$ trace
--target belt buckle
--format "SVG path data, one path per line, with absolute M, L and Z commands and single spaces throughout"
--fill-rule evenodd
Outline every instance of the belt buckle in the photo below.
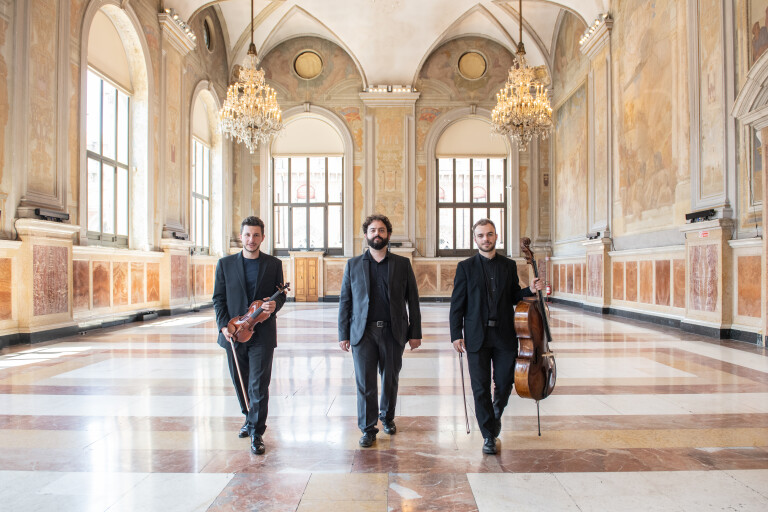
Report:
M 385 323 L 384 321 L 376 321 L 376 327 L 383 328 Z

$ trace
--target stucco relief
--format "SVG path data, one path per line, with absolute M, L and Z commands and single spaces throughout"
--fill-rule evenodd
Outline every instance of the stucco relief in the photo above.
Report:
M 427 233 L 426 210 L 426 198 L 427 191 L 426 189 L 427 169 L 426 165 L 417 165 L 416 208 L 416 213 L 417 217 L 416 222 L 417 239 L 424 239 Z M 424 247 L 418 247 L 420 253 L 424 254 Z
M 363 147 L 363 124 L 360 112 L 360 108 L 356 107 L 346 107 L 335 110 L 345 121 L 349 129 L 353 139 L 355 151 L 362 151 Z
M 701 193 L 704 198 L 723 193 L 724 181 L 724 161 L 723 142 L 725 138 L 724 96 L 722 75 L 724 66 L 723 57 L 722 17 L 722 0 L 699 0 L 699 44 L 700 66 L 699 76 L 700 84 L 700 116 L 701 184 Z
M 425 144 L 426 137 L 431 129 L 434 122 L 440 115 L 442 113 L 440 109 L 434 108 L 422 108 L 418 110 L 416 125 L 416 151 L 420 153 L 426 151 Z
M 362 182 L 363 178 L 362 171 L 362 166 L 356 164 L 353 168 L 353 228 L 352 232 L 357 236 L 361 236 L 362 227 L 363 211 L 364 198 L 363 197 L 363 186 Z
M 714 312 L 716 308 L 718 297 L 718 258 L 717 245 L 711 244 L 709 245 L 698 245 L 690 248 L 690 257 L 689 266 L 691 271 L 689 280 L 690 298 L 689 307 L 693 310 Z
M 583 143 L 584 135 L 587 131 L 587 116 L 586 85 L 581 85 L 556 112 L 555 143 L 558 149 L 555 155 L 556 193 L 556 240 L 562 240 L 577 237 L 583 237 L 587 231 L 586 218 L 588 147 Z
M 394 232 L 402 234 L 407 232 L 405 224 L 405 206 L 406 194 L 404 178 L 404 119 L 410 110 L 406 108 L 382 108 L 373 110 L 376 124 L 376 186 L 375 211 L 386 214 L 392 223 Z
M 172 220 L 181 221 L 181 209 L 180 200 L 182 189 L 182 184 L 180 168 L 181 162 L 181 150 L 182 146 L 180 133 L 181 125 L 180 107 L 181 95 L 181 72 L 178 53 L 174 50 L 169 50 L 167 57 L 167 86 L 166 135 L 166 161 L 165 170 L 166 192 L 166 221 Z
M 70 220 L 72 224 L 78 224 L 79 178 L 79 157 L 80 153 L 79 140 L 79 99 L 80 95 L 79 78 L 79 65 L 71 63 L 70 68 L 69 131 L 68 139 L 69 157 L 69 181 L 68 192 Z
M 66 313 L 69 309 L 68 296 L 69 298 L 68 279 L 69 274 L 68 267 L 68 247 L 33 245 L 33 311 L 35 316 L 47 315 L 61 313 Z
M 4 54 L 6 50 L 8 26 L 8 24 L 4 19 L 0 19 L 0 192 L 6 192 L 3 182 L 4 169 L 5 165 L 5 152 L 6 130 L 8 125 L 10 105 L 9 106 L 8 69 Z M 0 205 L 4 210 L 6 205 Z
M 595 150 L 594 165 L 594 219 L 595 223 L 607 221 L 606 217 L 608 200 L 608 177 L 610 173 L 608 167 L 608 141 L 607 137 L 608 123 L 608 99 L 607 76 L 608 69 L 606 61 L 607 46 L 594 61 L 594 106 L 594 146 Z
M 520 237 L 530 237 L 530 195 L 529 186 L 531 174 L 530 169 L 530 148 L 525 151 L 519 153 L 519 219 Z
M 579 18 L 569 12 L 565 11 L 555 43 L 555 47 L 552 85 L 555 98 L 561 98 L 577 86 L 587 73 L 589 60 L 581 53 L 579 41 L 587 27 Z
M 616 131 L 618 182 L 615 187 L 616 194 L 613 233 L 619 236 L 632 231 L 646 230 L 682 224 L 684 218 L 674 214 L 690 205 L 690 183 L 688 131 L 689 127 L 687 68 L 687 41 L 685 0 L 670 0 L 666 2 L 648 2 L 644 0 L 628 0 L 616 5 L 613 39 L 623 42 L 614 50 L 614 127 Z
M 550 159 L 550 145 L 551 141 L 547 140 L 539 143 L 539 170 L 538 174 L 539 184 L 539 205 L 537 219 L 539 226 L 539 237 L 546 240 L 550 235 L 550 211 L 551 183 L 550 174 L 551 172 L 549 163 Z

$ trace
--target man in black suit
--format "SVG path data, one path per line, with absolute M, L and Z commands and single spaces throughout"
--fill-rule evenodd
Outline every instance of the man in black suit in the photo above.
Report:
M 340 347 L 345 351 L 352 350 L 356 378 L 358 425 L 363 433 L 359 443 L 363 447 L 371 447 L 379 430 L 375 426 L 380 418 L 385 433 L 392 435 L 397 432 L 394 420 L 399 378 L 406 341 L 412 350 L 421 345 L 421 321 L 418 292 L 415 277 L 409 259 L 389 252 L 387 248 L 392 229 L 390 220 L 382 215 L 371 215 L 363 222 L 363 232 L 370 249 L 362 255 L 351 259 L 346 264 L 342 285 L 338 318 Z M 382 386 L 380 402 L 377 407 L 377 366 L 381 376 Z
M 213 299 L 219 333 L 217 342 L 227 351 L 227 358 L 231 376 L 242 413 L 247 417 L 238 436 L 243 438 L 251 436 L 251 451 L 255 454 L 264 454 L 265 448 L 262 437 L 266 428 L 273 353 L 276 346 L 276 323 L 274 314 L 280 310 L 286 300 L 284 294 L 279 294 L 274 301 L 265 302 L 261 309 L 270 315 L 265 321 L 256 325 L 251 338 L 245 343 L 234 342 L 235 354 L 232 350 L 227 325 L 231 319 L 246 314 L 251 303 L 259 297 L 266 301 L 284 283 L 282 265 L 279 259 L 260 251 L 260 246 L 264 238 L 264 222 L 257 217 L 251 216 L 242 221 L 240 237 L 243 245 L 241 252 L 220 259 L 217 265 Z M 238 365 L 250 403 L 250 410 L 246 405 L 238 375 Z
M 543 289 L 543 283 L 536 277 L 529 288 L 521 289 L 515 262 L 495 252 L 497 236 L 494 223 L 487 219 L 479 219 L 473 227 L 473 236 L 480 253 L 460 262 L 457 267 L 450 307 L 450 329 L 454 347 L 457 352 L 466 352 L 478 424 L 484 439 L 483 454 L 497 454 L 496 441 L 501 429 L 501 417 L 510 397 L 514 382 L 514 368 L 518 347 L 514 326 L 514 307 L 524 297 L 534 295 L 534 291 Z M 494 385 L 493 398 L 491 394 L 491 379 Z

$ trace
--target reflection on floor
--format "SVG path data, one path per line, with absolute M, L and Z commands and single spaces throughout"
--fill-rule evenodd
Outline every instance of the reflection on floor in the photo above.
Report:
M 717 342 L 648 324 L 602 318 L 571 309 L 553 308 L 553 332 L 559 380 L 554 395 L 541 402 L 543 436 L 536 436 L 536 403 L 513 396 L 504 418 L 499 456 L 482 455 L 479 432 L 465 433 L 459 362 L 448 341 L 447 305 L 423 304 L 424 346 L 406 353 L 400 383 L 396 436 L 381 433 L 372 449 L 359 448 L 352 357 L 338 349 L 335 305 L 286 305 L 279 317 L 279 345 L 275 356 L 265 456 L 250 455 L 249 440 L 236 437 L 242 421 L 229 379 L 223 350 L 214 343 L 216 329 L 211 311 L 107 330 L 50 343 L 6 350 L 0 358 L 0 505 L 3 510 L 119 511 L 176 510 L 342 511 L 673 510 L 768 510 L 768 357 L 764 349 L 737 342 Z

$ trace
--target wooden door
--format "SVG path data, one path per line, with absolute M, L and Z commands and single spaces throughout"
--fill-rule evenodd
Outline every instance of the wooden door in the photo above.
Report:
M 294 258 L 294 272 L 295 286 L 294 290 L 295 294 L 295 300 L 298 302 L 304 302 L 308 300 L 307 295 L 308 288 L 307 283 L 307 264 L 308 262 L 306 258 Z

